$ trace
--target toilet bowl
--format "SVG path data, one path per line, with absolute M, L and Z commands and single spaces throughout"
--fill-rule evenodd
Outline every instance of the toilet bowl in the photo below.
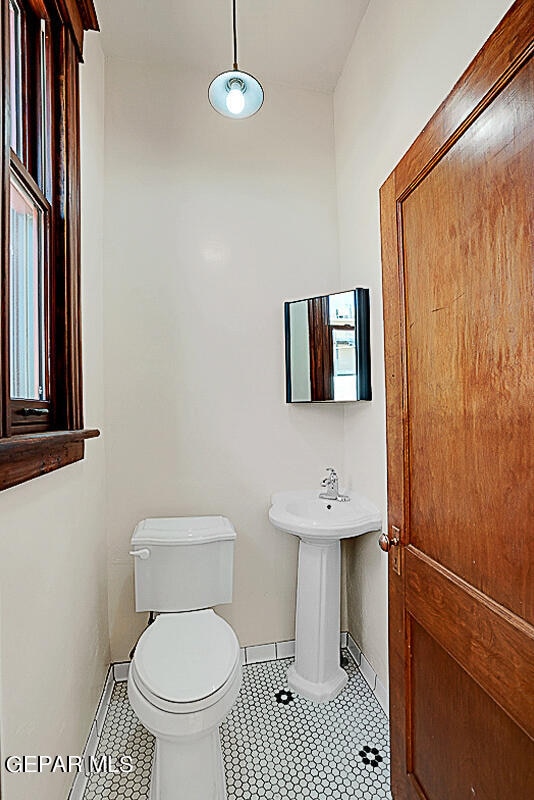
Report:
M 239 643 L 232 628 L 211 609 L 160 614 L 139 639 L 131 665 L 128 680 L 128 694 L 131 706 L 141 722 L 156 738 L 150 793 L 150 800 L 224 800 L 226 795 L 223 764 L 219 736 L 219 726 L 231 709 L 237 697 L 241 682 L 241 665 Z

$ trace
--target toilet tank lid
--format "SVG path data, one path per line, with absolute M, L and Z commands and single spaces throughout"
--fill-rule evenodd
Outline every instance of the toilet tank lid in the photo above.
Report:
M 232 523 L 224 516 L 199 516 L 197 517 L 170 517 L 145 519 L 138 523 L 131 538 L 132 545 L 142 545 L 155 544 L 172 545 L 176 544 L 191 545 L 220 541 L 233 540 L 237 537 Z

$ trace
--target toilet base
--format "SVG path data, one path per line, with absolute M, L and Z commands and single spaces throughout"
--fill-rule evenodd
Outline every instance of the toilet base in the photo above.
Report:
M 173 741 L 156 738 L 149 799 L 154 800 L 216 800 L 227 800 L 223 761 L 218 728 L 208 734 L 188 742 L 182 741 Z
M 227 799 L 219 726 L 230 711 L 238 696 L 242 675 L 240 660 L 236 661 L 235 667 L 226 684 L 224 694 L 211 705 L 199 710 L 172 712 L 161 709 L 151 704 L 141 692 L 135 682 L 135 655 L 128 676 L 128 695 L 131 707 L 141 722 L 154 736 L 156 741 L 152 769 L 150 800 L 223 800 Z

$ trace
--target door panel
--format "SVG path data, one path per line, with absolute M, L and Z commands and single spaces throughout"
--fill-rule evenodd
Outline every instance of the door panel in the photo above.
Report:
M 534 738 L 534 696 L 533 687 L 534 643 L 529 626 L 520 619 L 437 563 L 422 554 L 410 545 L 406 548 L 405 569 L 405 602 L 410 621 L 416 619 L 435 639 L 492 698 L 495 703 L 501 706 L 528 735 Z
M 414 690 L 413 724 L 414 756 L 413 772 L 426 797 L 430 800 L 500 800 L 507 798 L 529 800 L 534 780 L 534 742 L 525 733 L 519 736 L 513 722 L 437 643 L 418 623 L 411 623 L 411 644 L 413 653 L 414 673 L 412 679 Z M 479 735 L 473 736 L 472 719 L 480 720 Z M 431 672 L 424 667 L 431 662 L 434 668 Z M 446 702 L 435 701 L 445 694 Z M 492 732 L 498 732 L 495 741 Z
M 510 533 L 510 519 L 525 520 L 534 515 L 533 495 L 520 486 L 521 477 L 534 476 L 534 450 L 523 441 L 532 417 L 534 348 L 534 290 L 531 252 L 534 234 L 531 214 L 534 185 L 532 142 L 534 110 L 534 66 L 532 59 L 402 203 L 406 305 L 408 388 L 410 416 L 410 543 L 507 607 L 534 623 L 534 580 L 529 568 L 534 562 L 534 536 L 519 540 Z
M 395 799 L 460 800 L 529 800 L 534 797 L 534 542 L 530 529 L 534 508 L 534 286 L 533 263 L 534 227 L 534 0 L 518 0 L 381 190 L 381 212 L 387 406 L 389 530 L 400 528 L 400 552 L 390 551 L 390 699 L 393 795 Z

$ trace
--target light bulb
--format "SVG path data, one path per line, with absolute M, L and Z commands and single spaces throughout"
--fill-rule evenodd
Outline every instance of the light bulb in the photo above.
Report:
M 208 92 L 209 101 L 214 109 L 223 116 L 240 120 L 251 116 L 257 112 L 263 103 L 263 89 L 257 80 L 247 73 L 234 69 L 215 76 L 210 85 Z
M 245 100 L 241 86 L 233 84 L 228 93 L 226 99 L 226 106 L 229 112 L 236 115 L 243 111 L 245 104 Z

